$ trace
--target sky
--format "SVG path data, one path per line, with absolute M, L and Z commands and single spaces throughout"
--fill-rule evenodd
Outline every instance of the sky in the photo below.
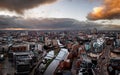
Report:
M 55 3 L 50 5 L 42 6 L 39 7 L 25 12 L 27 18 L 28 17 L 43 17 L 47 18 L 48 17 L 63 18 L 73 18 L 79 20 L 86 20 L 86 18 L 87 14 L 91 11 L 94 6 L 100 5 L 100 0 L 99 2 L 95 1 L 97 2 L 91 2 L 88 0 L 62 0 L 60 1 L 59 1 Z
M 1 9 L 0 14 L 1 15 L 6 15 L 15 16 L 13 15 L 17 16 L 15 15 L 19 16 L 18 15 L 22 16 L 26 18 L 37 18 L 41 17 L 46 18 L 52 18 L 50 17 L 57 18 L 73 18 L 79 20 L 87 20 L 86 17 L 88 13 L 92 11 L 92 10 L 95 6 L 99 6 L 100 5 L 102 1 L 100 0 L 96 0 L 98 1 L 94 0 L 95 1 L 88 0 L 61 0 L 57 1 L 51 4 L 41 5 L 34 8 L 25 10 L 24 13 L 25 14 L 16 14 L 13 10 L 12 12 L 5 9 L 6 10 Z
M 15 24 L 19 23 L 17 18 L 14 17 L 20 17 L 19 19 L 25 19 L 25 21 L 28 21 L 29 19 L 36 19 L 53 18 L 69 18 L 74 19 L 80 21 L 88 22 L 88 21 L 102 24 L 106 25 L 110 24 L 115 25 L 119 25 L 120 27 L 120 0 L 0 0 L 0 21 L 4 22 L 3 21 L 2 19 L 4 18 L 5 19 L 4 23 L 7 20 L 8 23 L 10 19 L 13 18 L 14 18 Z M 17 20 L 17 21 L 15 20 L 16 18 Z M 9 19 L 7 19 L 8 17 Z M 35 24 L 35 20 L 34 21 Z M 26 22 L 25 23 L 26 25 Z

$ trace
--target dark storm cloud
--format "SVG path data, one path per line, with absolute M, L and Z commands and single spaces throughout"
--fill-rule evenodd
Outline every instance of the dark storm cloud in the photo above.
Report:
M 120 26 L 118 26 L 114 25 L 114 27 L 112 26 L 107 25 L 103 25 L 91 22 L 80 22 L 76 20 L 68 18 L 58 18 L 60 19 L 56 18 L 52 18 L 40 19 L 24 19 L 21 17 L 15 17 L 17 16 L 12 17 L 8 16 L 4 16 L 0 15 L 0 30 L 9 29 L 7 30 L 12 29 L 30 29 L 28 30 L 37 29 L 46 29 L 44 30 L 48 29 L 47 30 L 51 29 L 55 30 L 54 29 L 58 30 L 56 29 L 61 30 L 61 29 L 64 30 L 76 30 L 83 29 L 81 30 L 89 28 L 90 29 L 94 28 L 103 29 L 116 28 L 116 26 L 119 30 L 120 28 Z
M 24 10 L 33 8 L 39 6 L 39 5 L 48 4 L 58 1 L 56 0 L 0 0 L 0 8 L 9 10 L 10 11 L 14 11 L 20 14 L 23 13 Z

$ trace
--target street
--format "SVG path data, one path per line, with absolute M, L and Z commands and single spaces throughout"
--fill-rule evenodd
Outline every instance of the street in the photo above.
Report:
M 109 75 L 107 71 L 107 64 L 109 63 L 110 51 L 110 46 L 105 46 L 107 47 L 103 50 L 102 55 L 98 60 L 98 64 L 99 68 L 100 68 L 98 72 L 100 72 L 96 74 L 99 75 Z

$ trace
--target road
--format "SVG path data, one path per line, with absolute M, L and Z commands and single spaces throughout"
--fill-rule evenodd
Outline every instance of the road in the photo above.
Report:
M 100 72 L 96 74 L 99 75 L 109 75 L 107 71 L 107 64 L 109 63 L 110 55 L 110 47 L 112 46 L 105 46 L 107 47 L 103 50 L 102 55 L 99 59 L 98 61 L 98 65 L 100 69 L 99 70 L 98 72 Z
M 5 75 L 9 74 L 10 75 L 14 75 L 15 70 L 11 62 L 8 61 L 8 58 L 6 58 L 4 62 L 2 64 L 2 75 Z
M 50 64 L 47 68 L 44 74 L 45 75 L 54 75 L 54 72 L 58 66 L 61 60 L 65 60 L 67 57 L 69 53 L 68 50 L 63 48 L 63 50 L 61 47 L 61 49 L 57 56 L 56 57 Z
M 31 72 L 30 75 L 34 75 L 35 70 L 39 65 L 42 61 L 45 55 L 46 55 L 46 51 L 43 51 L 43 54 L 40 54 L 38 60 L 39 60 L 36 64 L 36 65 Z

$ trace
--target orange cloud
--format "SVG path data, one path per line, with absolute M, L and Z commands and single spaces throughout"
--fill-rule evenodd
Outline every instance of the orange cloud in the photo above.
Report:
M 103 5 L 102 6 L 93 8 L 93 11 L 88 14 L 87 18 L 91 20 L 95 20 L 104 19 L 116 19 L 120 18 L 120 0 L 104 0 Z

